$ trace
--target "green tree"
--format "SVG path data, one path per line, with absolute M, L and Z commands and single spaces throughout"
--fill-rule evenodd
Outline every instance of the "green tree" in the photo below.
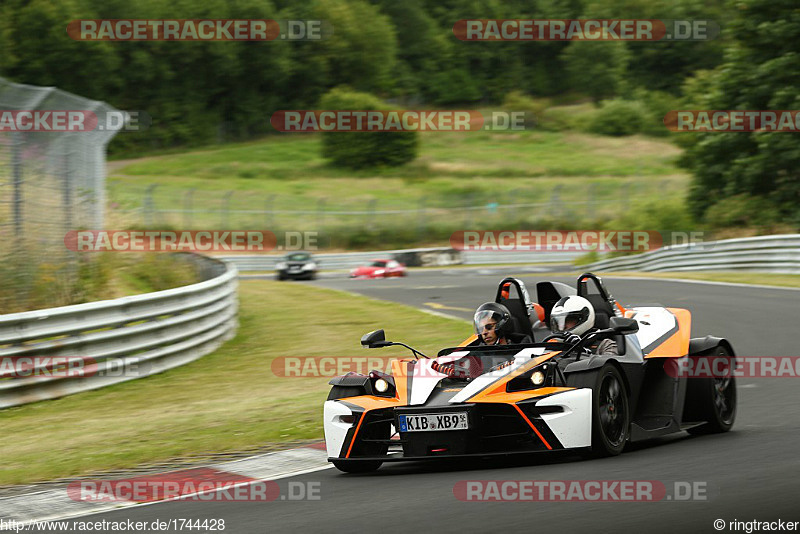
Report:
M 595 103 L 599 103 L 603 99 L 623 93 L 626 86 L 625 78 L 629 59 L 629 55 L 625 42 L 607 41 L 600 42 L 590 41 L 573 41 L 565 50 L 563 56 L 571 87 L 580 92 L 591 96 Z
M 418 134 L 414 131 L 408 132 L 327 132 L 322 134 L 322 155 L 337 166 L 357 169 L 384 165 L 393 166 L 403 165 L 416 157 L 418 146 Z M 324 95 L 320 102 L 320 109 L 349 110 L 386 110 L 391 109 L 376 97 L 366 93 L 356 92 L 346 87 L 340 87 L 332 90 Z
M 738 14 L 730 29 L 733 42 L 726 52 L 725 63 L 715 71 L 687 84 L 687 108 L 701 109 L 782 110 L 800 109 L 800 13 L 794 0 L 743 0 L 731 4 Z M 691 209 L 696 216 L 703 216 L 710 207 L 726 198 L 742 195 L 767 199 L 777 214 L 798 225 L 800 220 L 800 148 L 794 133 L 703 133 L 681 134 L 686 149 L 681 163 L 694 174 L 689 200 Z M 754 201 L 753 210 L 760 209 L 760 204 Z

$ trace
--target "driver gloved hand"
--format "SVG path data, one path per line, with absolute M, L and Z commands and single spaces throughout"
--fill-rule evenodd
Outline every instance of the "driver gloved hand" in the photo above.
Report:
M 581 337 L 573 333 L 566 333 L 565 336 L 564 341 L 569 344 L 574 344 L 580 341 Z

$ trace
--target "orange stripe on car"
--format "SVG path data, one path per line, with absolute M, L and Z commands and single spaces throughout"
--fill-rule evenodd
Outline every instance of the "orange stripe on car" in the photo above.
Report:
M 516 404 L 513 404 L 514 408 L 518 411 L 521 416 L 533 430 L 539 438 L 544 444 L 548 450 L 552 450 L 552 448 L 549 444 L 532 423 L 528 418 Z
M 667 308 L 668 311 L 675 315 L 678 325 L 678 331 L 668 338 L 662 343 L 649 352 L 646 358 L 666 357 L 672 358 L 685 356 L 688 352 L 691 333 L 691 314 L 688 310 L 675 308 Z
M 357 436 L 362 423 L 366 416 L 366 412 L 363 412 L 360 418 L 349 447 L 347 452 L 345 458 L 349 458 L 349 457 Z

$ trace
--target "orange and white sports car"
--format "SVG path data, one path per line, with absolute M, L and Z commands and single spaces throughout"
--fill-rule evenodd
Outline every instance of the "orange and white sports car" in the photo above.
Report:
M 736 384 L 731 372 L 691 379 L 677 371 L 692 359 L 711 356 L 721 360 L 729 370 L 736 366 L 732 346 L 727 340 L 710 336 L 691 339 L 691 318 L 689 310 L 656 306 L 623 307 L 609 294 L 600 278 L 588 272 L 578 277 L 576 289 L 558 282 L 542 281 L 536 287 L 538 304 L 533 304 L 523 283 L 512 277 L 500 282 L 495 300 L 508 308 L 518 340 L 530 335 L 531 343 L 483 346 L 475 335 L 431 358 L 402 343 L 386 341 L 383 329 L 364 335 L 360 344 L 370 348 L 403 345 L 412 351 L 413 357 L 392 361 L 391 374 L 375 370 L 366 375 L 353 373 L 331 379 L 332 388 L 324 407 L 324 430 L 329 461 L 344 472 L 375 471 L 383 462 L 571 450 L 600 455 L 620 454 L 626 444 L 686 430 L 692 433 L 725 432 L 732 427 L 736 413 Z M 553 335 L 547 328 L 550 312 L 558 301 L 573 294 L 588 299 L 595 311 L 595 326 L 582 336 Z M 590 349 L 604 338 L 616 340 L 616 354 L 595 354 Z M 544 321 L 538 320 L 536 309 L 543 309 Z

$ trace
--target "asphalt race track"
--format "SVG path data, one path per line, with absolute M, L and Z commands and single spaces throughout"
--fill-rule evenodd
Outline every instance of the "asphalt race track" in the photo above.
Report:
M 378 472 L 367 475 L 345 475 L 330 468 L 278 481 L 283 489 L 290 481 L 320 482 L 319 501 L 276 501 L 264 503 L 170 502 L 93 515 L 86 519 L 151 521 L 157 518 L 225 518 L 227 533 L 300 532 L 532 532 L 716 532 L 714 520 L 765 521 L 771 520 L 800 521 L 797 491 L 800 487 L 800 400 L 797 394 L 798 378 L 742 378 L 738 380 L 738 414 L 734 429 L 728 434 L 699 437 L 680 434 L 637 446 L 617 457 L 598 460 L 546 455 L 521 459 L 435 464 L 385 464 Z M 623 305 L 660 303 L 692 310 L 695 337 L 710 334 L 729 338 L 739 355 L 784 356 L 798 354 L 794 346 L 798 326 L 799 291 L 608 277 L 604 280 L 612 293 Z M 648 480 L 664 482 L 670 494 L 675 481 L 706 484 L 706 501 L 616 502 L 461 502 L 454 497 L 453 486 L 463 480 Z M 519 274 L 531 290 L 545 275 L 526 274 L 519 267 L 505 271 L 494 268 L 412 272 L 408 278 L 384 280 L 323 279 L 313 284 L 361 293 L 372 297 L 399 302 L 467 319 L 478 304 L 493 299 L 498 281 L 506 274 Z M 386 324 L 387 339 L 403 341 L 403 334 Z M 574 279 L 552 278 L 572 284 Z M 465 338 L 471 325 L 464 323 Z

